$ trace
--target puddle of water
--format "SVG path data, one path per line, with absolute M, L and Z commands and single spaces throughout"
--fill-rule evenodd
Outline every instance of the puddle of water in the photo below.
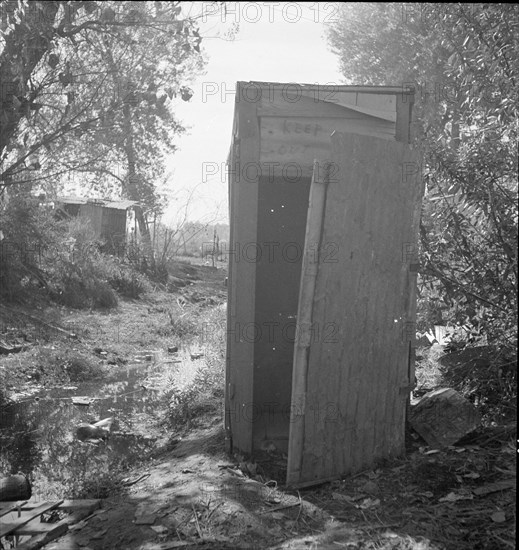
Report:
M 159 392 L 152 389 L 143 389 L 141 385 L 147 376 L 152 377 L 162 366 L 148 363 L 122 367 L 120 373 L 108 382 L 98 381 L 81 383 L 75 388 L 59 388 L 45 389 L 38 394 L 3 409 L 0 414 L 0 471 L 5 475 L 20 471 L 26 474 L 32 473 L 33 483 L 33 495 L 39 499 L 74 497 L 86 479 L 90 479 L 94 485 L 116 468 L 120 469 L 138 463 L 151 447 L 149 438 L 143 436 L 146 432 L 146 423 L 151 421 L 159 399 Z M 114 417 L 111 434 L 107 441 L 96 444 L 79 441 L 75 436 L 76 427 L 83 422 L 91 423 L 107 417 Z M 89 407 L 73 405 L 71 396 L 88 396 L 96 398 Z

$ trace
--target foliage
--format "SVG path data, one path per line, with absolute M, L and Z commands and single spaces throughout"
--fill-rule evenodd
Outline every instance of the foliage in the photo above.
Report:
M 119 258 L 102 253 L 102 243 L 98 241 L 88 221 L 77 219 L 67 221 L 61 222 L 54 232 L 52 245 L 47 241 L 40 263 L 40 270 L 44 275 L 53 298 L 64 305 L 75 308 L 95 308 L 106 309 L 116 307 L 118 302 L 116 292 L 123 296 L 137 299 L 150 288 L 147 278 Z
M 223 369 L 223 362 L 212 361 L 210 360 L 201 365 L 197 370 L 194 378 L 192 382 L 186 385 L 180 385 L 171 381 L 166 397 L 168 405 L 168 421 L 177 429 L 185 426 L 189 427 L 195 419 L 205 412 L 214 411 L 216 405 L 223 397 L 224 378 Z
M 88 380 L 99 379 L 99 378 L 103 371 L 99 364 L 93 363 L 91 359 L 78 353 L 71 353 L 69 352 L 64 359 L 65 360 L 64 367 L 69 377 L 71 382 L 78 382 Z
M 140 243 L 132 243 L 127 247 L 126 254 L 126 260 L 132 269 L 144 276 L 150 280 L 164 284 L 166 284 L 168 279 L 168 272 L 166 264 L 163 258 L 154 251 L 151 243 L 145 242 Z
M 108 274 L 108 282 L 113 289 L 117 291 L 121 295 L 130 298 L 136 299 L 140 297 L 150 289 L 150 285 L 146 276 L 136 270 L 133 266 L 125 264 L 118 258 L 113 257 L 106 261 L 110 264 L 107 268 Z
M 180 2 L 22 2 L 10 3 L 11 10 L 3 9 L 0 37 L 0 72 L 3 84 L 0 108 L 0 184 L 6 188 L 24 181 L 40 184 L 48 190 L 57 190 L 68 180 L 84 188 L 95 189 L 104 195 L 115 194 L 138 200 L 154 210 L 161 207 L 155 187 L 163 174 L 165 156 L 174 150 L 173 137 L 184 130 L 173 115 L 174 102 L 178 100 L 188 101 L 193 94 L 188 85 L 194 73 L 202 68 L 201 39 L 196 16 L 186 15 Z
M 175 382 L 178 378 L 178 374 L 173 374 L 164 395 L 167 404 L 168 414 L 167 419 L 170 424 L 178 429 L 189 425 L 198 417 L 207 412 L 218 412 L 219 404 L 224 396 L 225 376 L 224 360 L 225 350 L 225 311 L 221 308 L 214 308 L 209 312 L 205 314 L 203 323 L 198 325 L 198 341 L 204 345 L 204 355 L 191 381 L 186 384 Z
M 31 285 L 46 287 L 46 281 L 40 265 L 43 252 L 48 245 L 53 240 L 54 230 L 54 224 L 52 219 L 45 210 L 38 207 L 38 201 L 29 195 L 29 190 L 25 186 L 19 189 L 19 193 L 3 200 L 0 205 L 0 295 L 5 299 L 17 299 L 30 290 Z
M 419 312 L 427 322 L 466 327 L 465 334 L 476 344 L 486 343 L 494 349 L 494 377 L 498 376 L 500 362 L 517 350 L 517 175 L 519 43 L 519 11 L 510 4 L 417 4 L 346 3 L 341 5 L 339 18 L 329 29 L 329 42 L 340 58 L 342 71 L 349 82 L 377 85 L 398 85 L 415 91 L 416 145 L 422 149 L 424 162 L 423 170 L 426 186 L 421 225 L 421 260 Z

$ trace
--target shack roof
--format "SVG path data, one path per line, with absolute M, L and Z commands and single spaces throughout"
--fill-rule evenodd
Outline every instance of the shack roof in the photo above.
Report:
M 81 205 L 92 204 L 104 207 L 105 208 L 109 208 L 121 210 L 126 210 L 134 206 L 140 206 L 139 201 L 125 200 L 112 201 L 101 199 L 88 199 L 80 197 L 74 196 L 65 196 L 63 197 L 59 197 L 56 202 L 63 204 L 77 204 Z

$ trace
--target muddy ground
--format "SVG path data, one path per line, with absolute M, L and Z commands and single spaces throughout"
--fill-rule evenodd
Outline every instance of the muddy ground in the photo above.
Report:
M 2 341 L 24 349 L 0 358 L 0 376 L 9 396 L 30 399 L 30 392 L 55 383 L 70 384 L 70 372 L 60 372 L 56 358 L 71 353 L 87 359 L 87 367 L 79 361 L 78 373 L 99 364 L 106 373 L 120 368 L 151 351 L 160 351 L 154 379 L 145 381 L 164 393 L 173 379 L 160 376 L 160 363 L 183 352 L 180 374 L 189 378 L 190 370 L 203 363 L 216 373 L 205 389 L 205 400 L 189 394 L 184 400 L 188 410 L 172 412 L 169 401 L 157 399 L 155 414 L 137 429 L 155 436 L 154 449 L 137 465 L 113 474 L 125 482 L 106 487 L 102 508 L 66 535 L 48 545 L 47 549 L 122 549 L 163 550 L 175 548 L 248 549 L 294 549 L 311 548 L 334 549 L 494 549 L 515 548 L 515 443 L 510 431 L 489 425 L 442 452 L 431 449 L 415 434 L 409 431 L 406 456 L 381 465 L 376 469 L 302 491 L 290 491 L 283 486 L 284 457 L 274 454 L 251 457 L 227 455 L 222 417 L 225 316 L 225 269 L 178 264 L 170 293 L 161 288 L 138 301 L 121 300 L 117 311 L 89 312 L 57 308 L 46 303 L 2 309 Z M 35 315 L 46 323 L 35 328 L 23 313 Z M 76 335 L 72 339 L 48 327 L 59 327 Z M 25 334 L 21 334 L 20 318 L 26 319 Z M 168 352 L 178 345 L 179 352 Z

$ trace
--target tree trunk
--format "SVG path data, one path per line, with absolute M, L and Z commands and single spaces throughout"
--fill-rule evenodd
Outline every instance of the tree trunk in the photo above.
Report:
M 138 189 L 139 179 L 136 170 L 136 166 L 133 133 L 133 128 L 131 118 L 131 107 L 129 103 L 126 103 L 123 110 L 124 116 L 126 135 L 126 143 L 125 147 L 127 159 L 128 171 L 128 182 L 125 194 L 129 200 L 138 200 Z M 151 239 L 149 229 L 146 223 L 142 209 L 138 208 L 135 211 L 141 237 L 144 242 L 151 245 Z
M 27 7 L 23 18 L 5 38 L 5 46 L 0 57 L 0 80 L 1 84 L 0 109 L 0 155 L 2 155 L 15 134 L 21 119 L 29 114 L 28 106 L 34 97 L 27 93 L 27 83 L 34 69 L 48 50 L 54 34 L 54 21 L 61 2 L 56 1 L 33 3 L 36 5 Z M 23 51 L 28 53 L 22 63 L 19 58 Z M 38 29 L 37 37 L 34 36 L 34 29 Z M 30 44 L 28 48 L 23 46 Z

